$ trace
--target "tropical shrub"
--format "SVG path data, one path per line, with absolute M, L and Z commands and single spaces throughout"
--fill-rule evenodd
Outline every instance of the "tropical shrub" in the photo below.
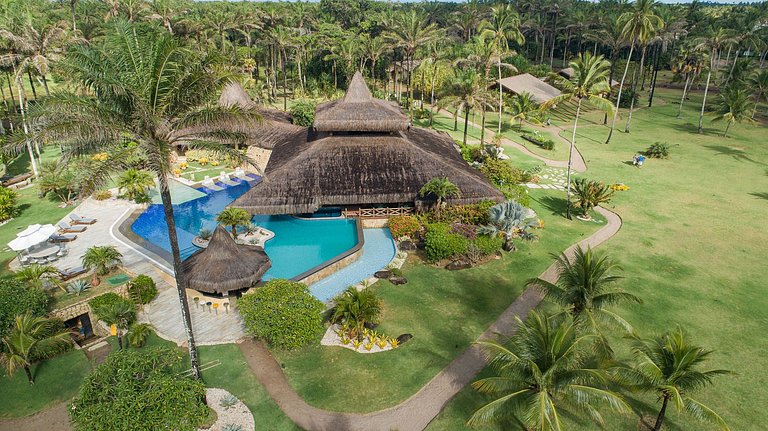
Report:
M 201 160 L 205 160 L 206 165 L 209 160 L 215 159 L 216 155 L 211 151 L 200 149 L 190 149 L 185 153 L 186 161 L 189 162 L 197 162 Z
M 107 275 L 108 273 L 122 264 L 122 254 L 113 246 L 93 246 L 88 248 L 82 258 L 82 264 L 85 269 L 91 270 L 95 270 L 96 275 L 100 276 Z
M 487 223 L 488 219 L 488 211 L 496 202 L 488 200 L 476 204 L 458 205 L 451 206 L 446 208 L 438 214 L 433 212 L 424 213 L 423 219 L 429 222 L 440 222 L 438 221 L 452 222 L 475 225 L 479 225 Z
M 6 221 L 18 215 L 19 209 L 17 206 L 17 200 L 18 196 L 17 192 L 4 187 L 0 187 L 0 222 Z
M 19 368 L 24 370 L 30 384 L 35 384 L 31 368 L 32 364 L 43 359 L 47 359 L 72 347 L 72 340 L 69 332 L 60 320 L 35 316 L 28 311 L 15 317 L 7 336 L 2 339 L 3 349 L 0 353 L 0 362 L 4 367 L 7 375 L 12 376 Z
M 78 296 L 90 288 L 91 288 L 91 284 L 87 280 L 82 279 L 76 280 L 71 282 L 66 285 L 66 292 L 72 295 Z
M 133 347 L 141 347 L 145 345 L 147 338 L 151 335 L 156 333 L 152 325 L 148 323 L 134 323 L 129 329 L 126 335 L 127 340 L 129 345 Z
M 492 183 L 497 186 L 513 185 L 523 183 L 523 171 L 514 167 L 509 163 L 502 160 L 491 159 L 487 159 L 480 168 L 480 172 Z
M 476 226 L 457 222 L 455 222 L 450 225 L 451 227 L 451 232 L 457 234 L 461 235 L 469 240 L 473 240 L 477 237 Z
M 232 234 L 235 239 L 237 238 L 237 227 L 250 225 L 252 216 L 249 212 L 241 208 L 231 207 L 227 207 L 216 217 L 216 221 L 226 226 L 230 226 Z
M 615 191 L 609 186 L 601 182 L 592 180 L 588 180 L 584 178 L 577 178 L 572 181 L 572 188 L 577 201 L 574 206 L 581 208 L 584 217 L 589 217 L 589 211 L 596 206 L 610 201 Z
M 669 145 L 665 142 L 656 142 L 650 146 L 645 152 L 646 156 L 652 158 L 665 159 L 669 157 Z
M 70 416 L 77 431 L 103 430 L 122 431 L 166 429 L 181 431 L 196 431 L 198 427 L 208 417 L 208 408 L 205 404 L 205 386 L 202 381 L 183 376 L 178 370 L 182 363 L 182 353 L 178 349 L 166 348 L 155 348 L 144 350 L 125 350 L 114 352 L 85 379 L 78 394 L 69 407 Z
M 0 282 L 0 339 L 5 336 L 13 324 L 15 316 L 28 312 L 32 313 L 35 316 L 42 316 L 46 314 L 50 300 L 50 297 L 42 289 L 28 288 L 22 282 L 11 279 L 2 279 Z
M 478 235 L 474 240 L 470 242 L 469 246 L 474 248 L 479 251 L 480 255 L 486 256 L 494 254 L 501 250 L 504 241 L 500 236 Z
M 106 200 L 112 197 L 112 192 L 108 190 L 98 190 L 92 194 L 92 197 L 97 200 L 101 201 Z
M 478 233 L 485 234 L 491 236 L 496 236 L 503 235 L 505 239 L 503 249 L 507 251 L 515 250 L 511 239 L 519 237 L 526 238 L 532 237 L 527 231 L 536 225 L 536 221 L 531 217 L 529 209 L 514 200 L 509 200 L 493 206 L 489 211 L 489 217 L 490 223 L 479 228 Z
M 62 203 L 69 204 L 76 198 L 81 187 L 81 180 L 73 169 L 68 164 L 55 161 L 50 161 L 43 164 L 41 172 L 38 181 L 41 194 L 53 193 Z
M 134 169 L 128 169 L 119 176 L 117 180 L 117 185 L 122 194 L 121 197 L 138 203 L 149 202 L 148 188 L 154 186 L 154 179 L 151 172 Z
M 131 297 L 139 304 L 147 304 L 153 300 L 158 294 L 158 290 L 154 281 L 151 277 L 141 274 L 143 275 L 139 275 L 128 284 L 128 291 Z
M 99 320 L 106 321 L 110 309 L 117 307 L 134 308 L 134 304 L 129 300 L 120 296 L 112 291 L 93 298 L 89 301 L 89 305 L 96 318 Z M 135 321 L 135 312 L 133 312 L 131 316 L 127 319 L 127 325 L 129 325 Z
M 201 239 L 206 240 L 210 240 L 213 234 L 212 230 L 207 228 L 203 228 L 199 231 L 198 235 Z
M 235 396 L 231 394 L 228 394 L 222 398 L 219 402 L 219 405 L 225 409 L 226 410 L 236 405 L 239 401 Z
M 263 287 L 256 288 L 254 293 L 245 295 L 238 300 L 238 309 L 244 321 L 247 332 L 253 336 L 265 340 L 275 346 L 288 349 L 299 347 L 319 337 L 323 330 L 321 313 L 325 310 L 324 304 L 313 296 L 305 284 L 283 279 L 269 280 Z
M 427 259 L 431 262 L 436 262 L 443 259 L 446 259 L 462 255 L 466 253 L 469 240 L 463 236 L 452 232 L 450 226 L 444 223 L 434 223 L 426 225 L 425 248 Z
M 421 225 L 416 217 L 406 215 L 401 216 L 394 216 L 389 219 L 389 228 L 394 238 L 397 239 L 407 236 L 412 238 L 417 232 L 421 230 Z
M 524 206 L 530 206 L 530 196 L 528 190 L 528 188 L 522 185 L 508 185 L 500 188 L 500 190 L 504 195 L 507 200 L 514 200 Z M 487 220 L 486 222 L 483 224 L 487 224 Z
M 331 322 L 340 323 L 346 326 L 349 330 L 348 334 L 349 338 L 356 338 L 361 341 L 363 340 L 364 330 L 366 323 L 378 323 L 379 317 L 381 313 L 381 301 L 373 290 L 367 288 L 360 290 L 351 285 L 334 299 L 335 305 L 331 318 Z
M 314 120 L 316 104 L 310 100 L 303 100 L 295 103 L 290 109 L 293 124 L 303 127 L 312 127 L 314 123 Z

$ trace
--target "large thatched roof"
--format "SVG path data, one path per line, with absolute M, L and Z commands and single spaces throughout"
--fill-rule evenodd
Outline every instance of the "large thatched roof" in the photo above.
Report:
M 188 288 L 209 293 L 222 293 L 251 287 L 259 281 L 263 275 L 271 266 L 271 261 L 261 247 L 237 244 L 228 232 L 223 227 L 218 226 L 210 240 L 208 247 L 197 251 L 182 263 L 182 267 L 186 274 Z
M 537 103 L 544 103 L 562 94 L 558 89 L 550 85 L 530 74 L 526 73 L 501 79 L 496 84 L 500 83 L 505 90 L 515 94 L 529 93 Z
M 409 125 L 409 120 L 395 103 L 373 98 L 360 72 L 356 72 L 350 83 L 345 97 L 339 100 L 323 103 L 317 106 L 314 124 L 315 130 L 330 132 L 392 132 L 406 130 Z
M 451 136 L 424 129 L 412 128 L 410 130 L 391 134 L 377 134 L 331 135 L 322 133 L 311 135 L 309 140 L 282 143 L 275 147 L 262 181 L 230 205 L 258 214 L 284 214 L 312 212 L 322 206 L 368 204 L 406 203 L 415 201 L 422 186 L 434 177 L 446 177 L 460 188 L 461 196 L 448 201 L 455 204 L 475 203 L 484 200 L 503 201 L 503 195 L 489 183 L 480 173 L 469 166 L 455 149 Z

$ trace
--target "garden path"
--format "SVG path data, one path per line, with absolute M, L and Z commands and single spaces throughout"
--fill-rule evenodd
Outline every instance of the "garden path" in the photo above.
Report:
M 487 365 L 481 349 L 474 344 L 441 371 L 415 394 L 397 406 L 376 412 L 361 414 L 341 413 L 322 410 L 309 405 L 290 386 L 280 366 L 265 346 L 259 342 L 248 340 L 239 345 L 249 365 L 263 386 L 289 418 L 302 428 L 309 430 L 423 430 L 440 412 L 445 405 Z M 534 288 L 527 288 L 478 339 L 494 338 L 496 334 L 511 336 L 516 331 L 515 318 L 525 319 L 529 312 L 541 302 L 543 297 L 540 291 Z M 598 206 L 595 210 L 606 218 L 607 224 L 590 236 L 566 249 L 565 254 L 571 257 L 577 246 L 597 246 L 617 233 L 622 223 L 619 215 Z M 557 266 L 553 264 L 539 276 L 552 283 L 557 279 Z

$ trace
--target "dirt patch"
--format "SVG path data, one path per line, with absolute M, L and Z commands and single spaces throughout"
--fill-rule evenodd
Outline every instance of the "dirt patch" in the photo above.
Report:
M 27 417 L 15 419 L 4 420 L 0 420 L 0 431 L 38 431 L 42 430 L 49 431 L 70 431 L 73 429 L 69 423 L 69 416 L 66 407 L 69 401 L 58 404 L 49 409 Z

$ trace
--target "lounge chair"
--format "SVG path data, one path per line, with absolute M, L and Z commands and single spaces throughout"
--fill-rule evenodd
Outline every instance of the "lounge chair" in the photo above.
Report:
M 96 223 L 97 219 L 92 218 L 88 218 L 82 217 L 74 213 L 73 213 L 69 215 L 73 225 L 90 225 Z
M 231 180 L 230 176 L 224 171 L 223 170 L 220 174 L 219 178 L 219 182 L 226 184 L 230 186 L 235 186 L 240 184 L 236 182 Z
M 69 268 L 59 271 L 61 281 L 66 281 L 80 275 L 85 273 L 86 269 L 81 266 L 73 268 Z
M 202 182 L 201 184 L 205 187 L 211 190 L 218 191 L 224 190 L 223 189 L 223 188 L 215 184 L 214 180 L 212 180 L 209 176 L 205 176 L 205 178 Z
M 84 232 L 87 228 L 88 227 L 82 226 L 73 226 L 66 222 L 61 222 L 58 224 L 58 228 L 59 226 L 61 232 L 66 233 L 79 233 Z
M 77 235 L 73 234 L 54 234 L 50 236 L 49 241 L 53 243 L 71 242 L 77 239 Z
M 235 177 L 245 180 L 250 180 L 246 173 L 242 168 L 239 167 L 235 169 L 234 174 Z

